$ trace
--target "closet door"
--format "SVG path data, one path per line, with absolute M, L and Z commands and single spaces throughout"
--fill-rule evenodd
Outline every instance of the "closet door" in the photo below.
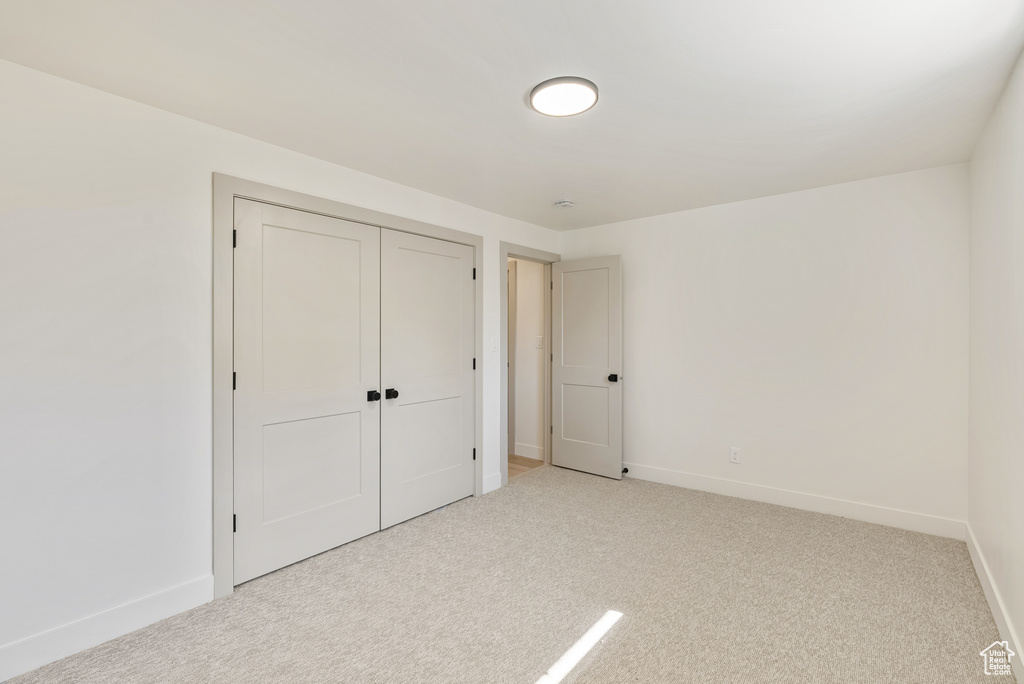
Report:
M 473 253 L 472 247 L 384 229 L 382 233 L 381 321 L 382 325 L 381 356 L 385 396 L 382 402 L 381 487 L 381 525 L 385 528 L 473 494 L 474 490 L 474 302 Z
M 379 529 L 379 458 L 380 404 L 367 394 L 379 388 L 379 309 L 380 228 L 244 200 L 235 200 L 235 298 L 234 487 L 236 526 L 234 545 L 234 580 L 237 584 L 324 551 Z

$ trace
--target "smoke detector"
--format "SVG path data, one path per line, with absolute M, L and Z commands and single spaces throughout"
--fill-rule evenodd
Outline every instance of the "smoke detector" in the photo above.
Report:
M 554 205 L 559 208 L 566 209 L 574 207 L 575 203 L 571 200 L 567 199 L 563 199 L 555 202 Z

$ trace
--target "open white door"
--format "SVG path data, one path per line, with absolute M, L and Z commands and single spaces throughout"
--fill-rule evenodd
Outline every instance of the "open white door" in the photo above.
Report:
M 379 530 L 379 443 L 380 405 L 367 393 L 379 389 L 379 228 L 241 199 L 235 199 L 235 297 L 234 324 L 236 387 L 234 394 L 234 496 L 237 529 L 234 544 L 234 580 L 237 584 Z
M 552 390 L 552 464 L 616 479 L 622 478 L 622 386 L 620 381 L 622 352 L 622 309 L 620 256 L 607 256 L 595 258 L 554 263 L 552 271 L 553 283 L 552 312 L 553 331 Z

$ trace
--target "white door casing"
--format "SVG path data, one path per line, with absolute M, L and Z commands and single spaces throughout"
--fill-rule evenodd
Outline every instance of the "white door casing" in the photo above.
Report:
M 617 479 L 622 478 L 622 381 L 622 308 L 620 259 L 618 255 L 554 263 L 552 268 L 553 282 L 552 313 L 553 331 L 552 390 L 552 464 Z
M 379 529 L 379 465 L 380 403 L 368 401 L 367 392 L 380 388 L 379 328 L 380 228 L 242 199 L 235 199 L 237 242 L 234 257 L 234 356 L 236 380 L 234 395 L 234 508 L 238 524 L 234 537 L 234 584 L 242 582 L 365 535 Z
M 475 310 L 474 253 L 470 246 L 384 229 L 381 250 L 383 276 L 381 286 L 383 392 L 393 388 L 399 397 L 382 399 L 381 486 L 381 526 L 385 528 L 473 494 L 475 469 L 473 436 L 475 381 Z
M 518 262 L 514 259 L 507 259 L 507 280 L 508 284 L 507 309 L 507 366 L 507 438 L 509 454 L 516 454 L 515 443 L 515 421 L 516 407 L 515 403 L 516 389 L 516 348 L 518 295 L 517 291 L 518 283 Z

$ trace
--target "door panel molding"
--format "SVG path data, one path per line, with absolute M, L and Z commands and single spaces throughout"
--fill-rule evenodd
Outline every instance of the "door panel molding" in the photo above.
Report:
M 212 179 L 213 189 L 213 280 L 212 361 L 213 371 L 212 394 L 212 480 L 212 553 L 215 599 L 233 593 L 234 565 L 233 557 L 234 471 L 233 395 L 234 349 L 233 313 L 234 297 L 234 200 L 238 198 L 413 234 L 471 246 L 473 250 L 473 262 L 478 275 L 474 285 L 475 309 L 475 358 L 483 360 L 483 279 L 486 271 L 483 259 L 483 237 L 444 227 L 214 172 Z M 473 406 L 474 443 L 478 453 L 483 454 L 482 432 L 483 390 L 481 363 L 475 376 Z M 474 495 L 483 493 L 483 458 L 475 462 Z

